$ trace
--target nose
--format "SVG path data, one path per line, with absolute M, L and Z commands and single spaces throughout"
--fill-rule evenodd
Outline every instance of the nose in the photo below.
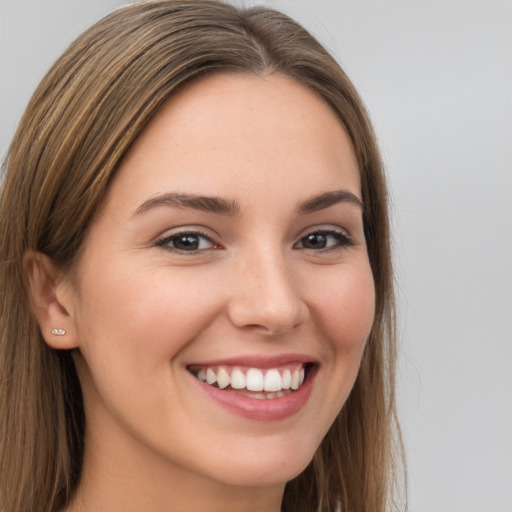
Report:
M 285 333 L 304 323 L 309 317 L 309 310 L 306 303 L 301 295 L 300 285 L 290 267 L 281 255 L 268 253 L 254 255 L 241 265 L 234 278 L 235 286 L 228 305 L 228 315 L 231 322 L 238 328 L 251 329 L 270 335 L 277 335 Z

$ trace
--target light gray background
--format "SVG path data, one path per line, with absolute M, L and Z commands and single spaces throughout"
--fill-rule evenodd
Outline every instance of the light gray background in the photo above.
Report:
M 315 0 L 270 0 L 262 3 L 284 10 L 306 25 L 338 58 L 359 89 L 370 110 L 380 141 L 392 188 L 402 350 L 399 379 L 401 414 L 408 453 L 411 512 L 512 512 L 512 58 L 512 2 L 508 0 Z M 27 100 L 48 67 L 74 37 L 99 17 L 125 3 L 118 0 L 0 0 L 0 152 L 3 156 Z

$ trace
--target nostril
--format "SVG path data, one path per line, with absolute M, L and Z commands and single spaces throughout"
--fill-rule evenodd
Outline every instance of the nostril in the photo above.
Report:
M 279 305 L 272 305 L 267 302 L 259 303 L 254 300 L 239 301 L 234 301 L 229 305 L 228 314 L 231 322 L 236 326 L 245 330 L 260 331 L 263 333 L 274 335 L 280 335 L 296 328 L 307 320 L 309 316 L 308 310 L 305 304 L 297 298 L 283 308 L 283 304 Z

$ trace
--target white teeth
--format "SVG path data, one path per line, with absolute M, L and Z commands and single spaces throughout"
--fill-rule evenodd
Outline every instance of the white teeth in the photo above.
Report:
M 206 382 L 211 385 L 216 382 L 217 378 L 216 374 L 215 373 L 212 369 L 208 368 L 206 374 Z
M 252 392 L 250 396 L 253 398 L 278 398 L 286 395 L 290 390 L 297 390 L 303 383 L 305 379 L 305 369 L 303 365 L 296 364 L 280 370 L 276 368 L 261 370 L 257 368 L 251 368 L 244 370 L 237 367 L 222 366 L 202 367 L 193 372 L 197 379 L 210 385 L 217 384 L 219 389 L 227 389 L 230 385 L 233 390 L 246 390 Z
M 232 371 L 231 376 L 231 387 L 234 389 L 244 389 L 246 386 L 246 378 L 244 374 L 240 369 L 236 368 Z
M 290 389 L 291 385 L 291 373 L 289 369 L 285 369 L 282 376 L 282 389 Z
M 229 375 L 225 369 L 221 367 L 218 372 L 217 375 L 217 382 L 220 389 L 223 389 L 230 385 L 230 380 L 231 380 Z
M 291 375 L 291 386 L 290 386 L 292 390 L 297 390 L 299 387 L 299 371 L 295 369 Z
M 274 392 L 282 390 L 282 381 L 280 373 L 277 369 L 272 369 L 267 371 L 264 378 L 264 390 L 268 392 Z
M 264 387 L 263 374 L 259 369 L 252 368 L 247 371 L 246 378 L 246 386 L 247 390 L 252 391 L 263 391 Z

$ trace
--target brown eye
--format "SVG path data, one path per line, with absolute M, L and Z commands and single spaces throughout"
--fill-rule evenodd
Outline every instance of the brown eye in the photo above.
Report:
M 314 250 L 327 250 L 345 247 L 353 244 L 349 236 L 343 232 L 335 230 L 322 230 L 318 231 L 312 232 L 301 238 L 297 245 L 298 248 Z
M 186 251 L 197 250 L 200 244 L 200 239 L 197 235 L 189 234 L 178 236 L 172 239 L 172 246 L 177 249 Z
M 215 247 L 214 243 L 210 238 L 200 233 L 188 232 L 186 233 L 179 233 L 164 238 L 158 241 L 156 245 L 171 251 L 183 252 L 187 252 L 191 253 L 199 251 L 211 249 Z
M 310 249 L 324 249 L 327 245 L 327 236 L 323 233 L 314 233 L 306 236 L 301 239 L 302 247 Z

